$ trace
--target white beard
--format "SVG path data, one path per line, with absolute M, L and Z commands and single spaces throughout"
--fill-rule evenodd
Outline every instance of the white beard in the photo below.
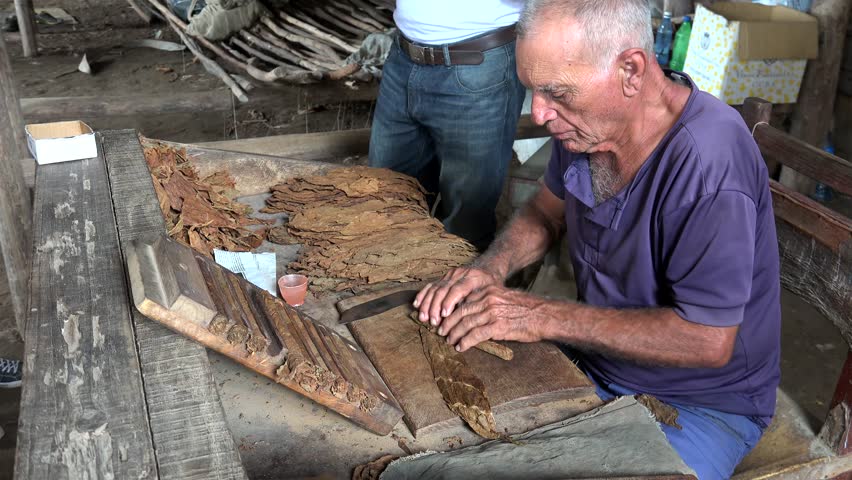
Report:
M 614 196 L 620 183 L 620 176 L 615 168 L 615 156 L 607 153 L 590 154 L 590 170 L 594 197 L 597 205 L 601 204 Z

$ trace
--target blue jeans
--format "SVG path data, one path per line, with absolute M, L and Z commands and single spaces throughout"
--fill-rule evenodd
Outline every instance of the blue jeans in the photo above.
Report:
M 683 428 L 679 429 L 661 423 L 660 426 L 670 444 L 687 465 L 695 471 L 699 480 L 721 480 L 730 478 L 736 466 L 756 445 L 762 436 L 766 427 L 761 420 L 757 418 L 722 412 L 708 408 L 671 404 L 678 412 L 677 423 Z M 597 391 L 602 400 L 608 401 L 618 396 L 637 394 L 617 384 L 602 385 L 593 376 L 589 375 L 590 379 L 596 383 Z
M 387 168 L 416 177 L 428 191 L 441 194 L 436 216 L 442 220 L 447 230 L 468 240 L 483 250 L 493 239 L 496 227 L 494 212 L 507 174 L 518 119 L 526 91 L 516 75 L 514 42 L 484 52 L 484 62 L 478 65 L 421 65 L 413 62 L 395 40 L 385 64 L 373 121 L 369 152 L 369 166 Z

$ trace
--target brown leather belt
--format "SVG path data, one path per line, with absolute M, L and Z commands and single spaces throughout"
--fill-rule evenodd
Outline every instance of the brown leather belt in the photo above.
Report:
M 506 44 L 514 40 L 516 36 L 515 25 L 501 28 L 471 39 L 448 45 L 450 57 L 449 65 L 480 65 L 484 59 L 483 52 Z M 415 63 L 426 65 L 445 65 L 444 51 L 442 46 L 434 46 L 418 44 L 407 39 L 404 35 L 399 34 L 399 45 Z

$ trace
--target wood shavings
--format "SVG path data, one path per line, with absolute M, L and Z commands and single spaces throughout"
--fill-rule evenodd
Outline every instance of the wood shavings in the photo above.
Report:
M 424 190 L 413 178 L 385 169 L 356 166 L 335 169 L 324 175 L 292 179 L 272 187 L 272 195 L 262 213 L 286 212 L 291 218 L 286 226 L 288 235 L 305 246 L 291 268 L 311 278 L 313 292 L 320 293 L 332 290 L 360 289 L 368 285 L 378 286 L 390 282 L 410 282 L 436 278 L 452 268 L 468 263 L 476 257 L 477 250 L 463 239 L 447 233 L 439 221 L 429 216 Z M 277 231 L 275 237 L 283 243 L 291 240 Z
M 424 351 L 430 363 L 437 385 L 448 407 L 460 417 L 479 435 L 485 438 L 494 439 L 500 438 L 483 382 L 471 370 L 461 355 L 450 346 L 444 338 L 432 333 L 427 329 L 421 326 L 420 333 Z
M 232 200 L 237 196 L 234 180 L 227 171 L 220 171 L 201 179 L 186 153 L 185 149 L 177 149 L 167 145 L 160 144 L 146 147 L 144 151 L 169 235 L 178 241 L 187 245 L 208 256 L 212 256 L 212 249 L 222 249 L 232 251 L 250 251 L 260 246 L 266 235 L 266 228 L 249 229 L 248 226 L 265 224 L 263 220 L 250 217 L 251 207 Z

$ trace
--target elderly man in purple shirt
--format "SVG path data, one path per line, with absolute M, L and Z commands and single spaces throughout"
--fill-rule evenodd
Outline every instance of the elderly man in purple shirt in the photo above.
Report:
M 551 340 L 576 348 L 581 365 L 598 386 L 602 398 L 643 392 L 677 408 L 679 428 L 661 425 L 671 444 L 701 479 L 729 478 L 738 462 L 754 447 L 773 416 L 779 375 L 780 293 L 778 251 L 767 172 L 756 144 L 736 111 L 697 88 L 686 75 L 662 70 L 653 57 L 650 11 L 646 0 L 529 0 L 520 21 L 516 63 L 521 81 L 534 91 L 532 117 L 557 139 L 541 191 L 520 211 L 487 252 L 469 267 L 456 269 L 423 289 L 414 300 L 422 321 L 430 321 L 461 352 L 487 339 L 529 342 Z M 562 233 L 567 236 L 579 294 L 579 303 L 551 300 L 503 287 L 506 277 L 539 258 Z

